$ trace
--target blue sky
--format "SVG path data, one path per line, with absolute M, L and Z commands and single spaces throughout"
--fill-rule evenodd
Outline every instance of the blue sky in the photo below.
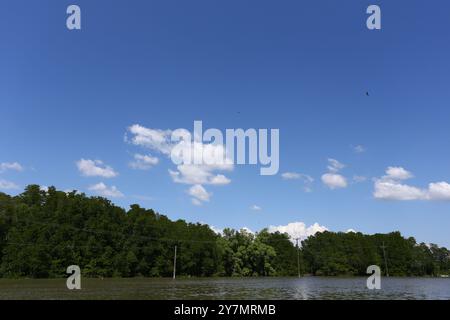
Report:
M 400 231 L 419 240 L 450 246 L 449 158 L 450 152 L 450 81 L 449 2 L 441 0 L 430 3 L 415 1 L 161 1 L 8 1 L 0 2 L 0 164 L 1 191 L 16 195 L 28 184 L 54 185 L 60 189 L 75 189 L 93 195 L 115 185 L 118 197 L 109 197 L 117 204 L 126 207 L 133 202 L 153 208 L 173 219 L 204 222 L 217 227 L 247 227 L 253 230 L 303 221 L 307 228 L 315 223 L 334 231 L 344 231 L 351 228 L 366 233 Z M 161 130 L 181 128 L 193 130 L 193 120 L 202 120 L 205 128 L 280 128 L 280 172 L 274 176 L 261 176 L 256 166 L 234 166 L 232 171 L 221 172 L 231 181 L 225 185 L 202 185 L 209 199 L 193 205 L 189 191 L 193 184 L 176 183 L 168 172 L 177 168 L 164 154 L 123 140 L 131 125 Z M 66 27 L 66 7 L 74 2 L 82 9 L 82 31 L 69 31 Z M 382 30 L 371 31 L 366 28 L 366 7 L 371 4 L 380 5 L 382 12 Z M 158 163 L 145 170 L 129 167 L 135 153 L 158 158 Z M 346 183 L 332 184 L 322 176 L 329 173 L 330 158 L 346 166 L 331 173 L 340 176 Z M 95 176 L 88 176 L 76 166 L 81 159 L 93 161 Z M 285 172 L 307 175 L 315 180 L 307 185 L 304 179 L 282 179 Z M 107 178 L 108 166 L 117 175 Z

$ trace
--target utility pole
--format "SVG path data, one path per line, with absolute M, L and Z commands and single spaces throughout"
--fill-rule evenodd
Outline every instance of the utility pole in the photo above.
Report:
M 296 238 L 295 241 L 296 239 L 297 255 L 297 263 L 298 275 L 299 279 L 301 277 L 300 266 L 300 257 L 299 244 L 298 242 L 300 238 Z
M 177 247 L 175 244 L 174 255 L 174 259 L 173 274 L 173 278 L 175 281 L 176 275 L 176 265 L 177 251 Z
M 386 276 L 389 277 L 389 275 L 387 261 L 385 250 L 385 248 L 387 248 L 384 243 L 384 240 L 383 243 L 381 247 L 383 251 L 384 260 L 385 264 L 386 272 Z

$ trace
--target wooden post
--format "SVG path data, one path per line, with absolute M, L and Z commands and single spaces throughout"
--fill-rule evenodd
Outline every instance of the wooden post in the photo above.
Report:
M 176 265 L 177 251 L 177 247 L 175 244 L 174 255 L 174 259 L 173 274 L 173 278 L 175 281 L 176 275 Z

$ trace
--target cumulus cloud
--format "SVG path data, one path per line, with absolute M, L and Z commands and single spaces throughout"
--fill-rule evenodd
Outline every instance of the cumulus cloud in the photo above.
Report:
M 321 179 L 323 183 L 331 189 L 343 188 L 347 187 L 347 181 L 345 177 L 339 174 L 333 173 L 327 173 L 322 175 Z
M 263 209 L 259 206 L 257 205 L 253 205 L 249 208 L 254 211 L 259 211 Z
M 384 176 L 384 179 L 403 180 L 406 180 L 411 178 L 414 176 L 410 172 L 401 167 L 388 167 L 386 171 L 386 176 Z
M 159 163 L 159 159 L 150 155 L 134 154 L 134 160 L 129 163 L 129 166 L 134 169 L 143 170 L 147 170 L 151 168 Z
M 19 186 L 14 183 L 13 182 L 1 179 L 0 180 L 0 189 L 2 190 L 6 190 L 19 189 Z
M 192 203 L 195 205 L 200 205 L 204 202 L 208 202 L 210 199 L 211 195 L 212 194 L 207 192 L 205 188 L 201 185 L 200 184 L 196 184 L 189 188 L 188 193 L 192 198 Z
M 168 170 L 170 176 L 175 183 L 185 184 L 195 186 L 194 190 L 199 190 L 199 186 L 204 189 L 202 185 L 226 185 L 232 181 L 222 173 L 217 171 L 231 171 L 235 168 L 233 162 L 225 157 L 225 148 L 222 144 L 212 143 L 205 143 L 197 141 L 190 141 L 183 139 L 176 141 L 172 141 L 172 133 L 178 137 L 191 136 L 187 130 L 181 129 L 175 131 L 167 130 L 151 129 L 136 124 L 128 127 L 128 132 L 132 137 L 126 136 L 126 141 L 138 146 L 144 147 L 155 151 L 171 159 L 176 164 L 176 168 Z M 204 201 L 194 196 L 192 201 L 194 205 L 199 205 Z M 194 161 L 189 162 L 183 161 L 188 158 Z M 193 191 L 192 187 L 188 191 L 189 195 Z
M 333 190 L 333 189 L 344 188 L 348 186 L 347 180 L 344 176 L 338 173 L 339 171 L 345 167 L 345 165 L 341 163 L 337 160 L 330 158 L 328 160 L 328 164 L 327 168 L 329 172 L 322 175 L 321 178 L 322 182 L 329 188 Z
M 413 174 L 401 167 L 388 167 L 386 170 L 386 175 L 382 176 L 381 178 L 375 179 L 374 186 L 374 192 L 373 194 L 376 199 L 405 201 L 418 200 L 450 200 L 450 184 L 444 181 L 440 182 L 429 183 L 428 188 L 421 188 L 404 183 L 404 181 L 412 178 Z
M 100 160 L 81 159 L 75 163 L 83 176 L 92 177 L 96 176 L 106 178 L 112 178 L 117 176 L 119 174 L 111 167 L 106 165 Z
M 174 182 L 188 184 L 202 184 L 223 185 L 228 184 L 232 181 L 222 174 L 217 174 L 216 171 L 232 171 L 234 166 L 231 160 L 225 158 L 225 147 L 221 145 L 206 144 L 199 142 L 186 143 L 185 141 L 181 141 L 173 147 L 173 152 L 171 154 L 172 159 L 178 162 L 177 170 L 169 170 L 169 173 Z M 193 159 L 202 159 L 201 163 L 183 163 L 183 157 L 190 154 Z
M 95 192 L 98 195 L 106 197 L 110 197 L 117 198 L 124 197 L 124 194 L 121 192 L 114 186 L 109 187 L 102 182 L 97 184 L 96 184 L 89 187 L 88 190 Z
M 177 165 L 176 170 L 168 170 L 174 182 L 188 184 L 205 184 L 222 185 L 230 183 L 230 180 L 222 174 L 217 174 L 216 171 L 231 171 L 234 167 L 233 162 L 225 157 L 225 148 L 222 144 L 204 143 L 196 141 L 186 141 L 182 139 L 175 142 L 171 141 L 172 131 L 146 128 L 135 124 L 127 129 L 132 135 L 131 139 L 126 139 L 133 144 L 154 150 L 176 161 Z M 186 163 L 182 161 L 188 154 L 193 159 L 201 159 L 200 163 Z M 191 134 L 186 130 L 178 130 L 178 133 L 182 132 L 187 135 Z
M 149 148 L 167 155 L 169 155 L 171 151 L 172 146 L 170 140 L 172 130 L 164 130 L 147 128 L 137 124 L 134 124 L 128 128 L 129 132 L 133 135 L 129 141 L 126 135 L 126 140 L 131 142 L 132 144 Z
M 203 184 L 220 185 L 224 185 L 228 184 L 232 181 L 222 174 L 216 174 L 212 172 L 215 170 L 214 166 L 182 164 L 177 166 L 177 170 L 174 171 L 169 169 L 169 173 L 173 181 L 177 183 L 190 184 Z
M 314 235 L 319 232 L 323 232 L 329 230 L 324 226 L 322 226 L 317 223 L 315 223 L 308 228 L 304 222 L 293 222 L 286 225 L 274 226 L 270 226 L 268 229 L 269 232 L 274 233 L 274 232 L 287 233 L 292 241 L 295 243 L 295 239 L 303 240 L 310 236 Z
M 426 195 L 425 191 L 415 187 L 400 183 L 397 181 L 387 181 L 382 179 L 375 182 L 375 186 L 374 197 L 378 199 L 395 200 L 414 200 L 425 199 Z
M 439 182 L 435 183 L 430 183 L 428 187 L 428 198 L 432 200 L 450 200 L 450 184 L 446 182 Z
M 223 185 L 228 184 L 232 181 L 223 175 L 221 174 L 219 174 L 214 176 L 210 179 L 210 184 L 215 185 Z
M 13 163 L 6 162 L 2 162 L 4 163 L 0 163 L 0 173 L 3 172 L 10 170 L 17 171 L 23 171 L 24 169 L 22 165 L 17 162 L 11 162 Z

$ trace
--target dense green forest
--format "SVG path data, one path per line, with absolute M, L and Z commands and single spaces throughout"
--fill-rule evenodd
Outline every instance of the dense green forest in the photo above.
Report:
M 132 277 L 136 276 L 157 277 L 172 276 L 174 249 L 177 245 L 177 274 L 183 276 L 292 276 L 297 275 L 299 265 L 301 274 L 324 275 L 365 275 L 368 265 L 377 264 L 386 274 L 386 264 L 390 275 L 407 276 L 437 275 L 450 272 L 450 251 L 434 245 L 417 244 L 414 238 L 403 238 L 399 232 L 386 234 L 364 235 L 360 233 L 345 233 L 323 232 L 304 240 L 300 248 L 295 248 L 287 234 L 273 233 L 263 230 L 257 234 L 227 229 L 219 236 L 208 225 L 188 223 L 182 220 L 172 221 L 152 210 L 133 205 L 127 211 L 100 197 L 90 197 L 78 192 L 64 193 L 51 187 L 45 192 L 36 185 L 29 185 L 21 195 L 13 197 L 0 193 L 0 277 L 64 277 L 67 266 L 75 264 L 81 267 L 83 275 L 94 277 Z

